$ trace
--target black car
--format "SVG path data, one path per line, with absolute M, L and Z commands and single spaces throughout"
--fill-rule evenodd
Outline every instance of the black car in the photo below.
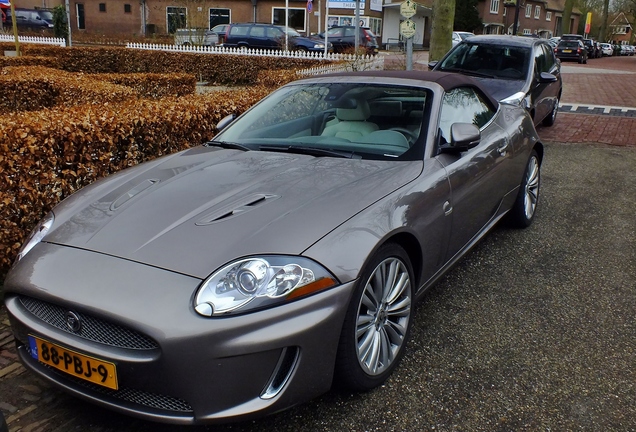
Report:
M 587 54 L 588 58 L 595 58 L 599 57 L 599 54 L 597 50 L 595 42 L 591 39 L 585 39 L 584 38 L 583 43 L 587 51 Z
M 335 52 L 339 53 L 351 51 L 355 45 L 355 26 L 336 26 L 329 29 L 327 33 L 327 41 L 332 44 Z M 370 54 L 377 54 L 379 51 L 379 45 L 376 36 L 370 29 L 363 27 L 359 27 L 359 46 L 364 49 Z M 324 40 L 325 35 L 324 32 L 317 35 Z
M 557 58 L 563 61 L 566 60 L 571 60 L 578 61 L 579 64 L 583 64 L 587 63 L 588 56 L 588 52 L 584 45 L 582 41 L 578 40 L 561 40 L 557 46 L 554 50 L 554 53 Z
M 467 38 L 447 53 L 441 61 L 429 63 L 429 67 L 436 71 L 456 72 L 476 77 L 490 92 L 497 100 L 507 103 L 516 103 L 525 107 L 533 119 L 535 125 L 542 123 L 549 127 L 555 122 L 562 90 L 562 82 L 559 63 L 555 57 L 550 44 L 544 39 L 502 35 L 480 35 Z
M 293 50 L 320 52 L 324 52 L 325 48 L 324 41 L 318 38 L 310 38 L 302 37 L 296 30 L 282 26 L 271 24 L 247 23 L 239 23 L 235 24 L 231 24 L 227 30 L 223 46 L 228 47 L 266 49 L 285 49 L 285 42 L 289 44 L 288 49 Z

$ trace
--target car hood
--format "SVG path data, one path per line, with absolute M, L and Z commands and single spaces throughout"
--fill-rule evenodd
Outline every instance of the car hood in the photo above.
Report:
M 417 177 L 422 170 L 422 162 L 375 161 L 252 151 L 225 150 L 212 147 L 198 147 L 125 170 L 81 190 L 54 209 L 56 223 L 43 241 L 99 252 L 205 279 L 214 270 L 231 260 L 252 254 L 300 254 L 326 234 L 366 207 Z
M 496 100 L 500 101 L 518 92 L 522 92 L 527 93 L 527 88 L 526 81 L 522 80 L 510 79 L 493 78 L 473 77 L 479 81 Z

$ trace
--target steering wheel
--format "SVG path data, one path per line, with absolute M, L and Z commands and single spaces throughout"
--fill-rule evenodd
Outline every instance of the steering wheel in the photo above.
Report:
M 398 132 L 404 135 L 411 145 L 417 139 L 419 134 L 416 133 L 406 128 L 402 127 L 393 127 L 388 129 L 389 130 Z

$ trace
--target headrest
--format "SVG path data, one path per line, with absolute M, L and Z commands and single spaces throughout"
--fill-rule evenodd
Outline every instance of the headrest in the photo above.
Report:
M 336 117 L 341 121 L 364 121 L 370 117 L 370 109 L 368 103 L 364 100 L 356 100 L 356 108 L 336 108 Z

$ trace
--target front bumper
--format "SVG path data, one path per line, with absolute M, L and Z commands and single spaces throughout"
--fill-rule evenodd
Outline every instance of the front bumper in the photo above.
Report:
M 253 418 L 284 409 L 317 396 L 330 388 L 339 336 L 353 284 L 345 284 L 327 291 L 274 308 L 244 315 L 224 318 L 204 318 L 194 312 L 192 298 L 201 280 L 101 254 L 51 244 L 41 243 L 10 271 L 5 282 L 5 300 L 21 359 L 26 367 L 75 395 L 112 409 L 150 420 L 181 424 L 206 423 Z M 45 365 L 30 356 L 29 335 L 44 339 L 63 348 L 116 364 L 119 389 L 112 390 L 90 383 Z M 62 314 L 70 310 L 91 323 L 91 334 L 75 334 L 53 316 Z M 128 342 L 129 337 L 122 337 L 117 329 L 133 333 L 152 342 L 148 345 Z

